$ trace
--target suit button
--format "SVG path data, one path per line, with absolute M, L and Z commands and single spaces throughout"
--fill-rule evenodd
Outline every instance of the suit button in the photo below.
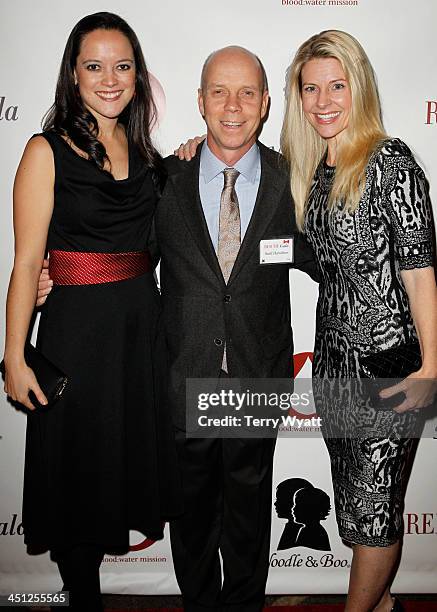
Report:
M 224 298 L 224 302 L 227 303 L 231 302 L 231 295 L 225 295 Z
M 215 345 L 220 346 L 222 346 L 223 342 L 222 339 L 218 338 L 215 338 L 214 341 Z

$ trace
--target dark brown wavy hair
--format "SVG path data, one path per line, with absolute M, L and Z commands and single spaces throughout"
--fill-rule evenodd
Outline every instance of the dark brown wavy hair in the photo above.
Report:
M 119 117 L 119 121 L 124 125 L 128 139 L 136 147 L 148 166 L 154 171 L 155 178 L 162 184 L 162 160 L 152 143 L 150 132 L 157 118 L 157 113 L 152 94 L 147 68 L 138 38 L 130 26 L 118 15 L 107 12 L 100 12 L 83 17 L 75 26 L 69 36 L 62 59 L 56 89 L 54 103 L 44 117 L 42 126 L 44 130 L 53 130 L 71 140 L 76 147 L 88 154 L 90 160 L 103 170 L 105 160 L 108 160 L 105 148 L 97 138 L 98 132 L 98 124 L 96 119 L 85 107 L 75 85 L 74 72 L 82 41 L 87 34 L 99 29 L 108 30 L 117 30 L 126 36 L 132 46 L 136 72 L 135 95 Z

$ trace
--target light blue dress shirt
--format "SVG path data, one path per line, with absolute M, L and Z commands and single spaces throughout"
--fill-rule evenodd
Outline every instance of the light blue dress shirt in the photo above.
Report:
M 224 184 L 223 169 L 229 167 L 212 153 L 205 141 L 201 151 L 199 179 L 199 187 L 200 197 L 204 214 L 213 245 L 217 253 L 219 226 L 220 199 Z M 240 172 L 235 185 L 240 210 L 241 236 L 242 241 L 252 215 L 260 182 L 261 170 L 260 151 L 255 142 L 249 150 L 233 167 Z

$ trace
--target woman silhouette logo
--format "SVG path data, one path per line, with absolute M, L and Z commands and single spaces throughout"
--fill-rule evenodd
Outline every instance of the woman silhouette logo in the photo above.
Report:
M 294 547 L 302 546 L 318 550 L 331 550 L 328 534 L 320 522 L 326 519 L 331 509 L 330 498 L 323 490 L 314 487 L 309 481 L 299 478 L 292 478 L 282 482 L 277 486 L 275 506 L 278 518 L 287 518 L 288 522 L 285 526 L 278 545 L 278 551 Z

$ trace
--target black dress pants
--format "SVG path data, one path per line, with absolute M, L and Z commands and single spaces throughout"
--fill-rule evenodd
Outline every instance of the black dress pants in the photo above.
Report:
M 176 442 L 181 472 L 185 510 L 184 515 L 170 523 L 171 544 L 176 575 L 183 597 L 185 612 L 260 612 L 264 606 L 265 586 L 268 572 L 271 517 L 272 473 L 275 439 L 187 439 L 185 432 L 176 431 Z

